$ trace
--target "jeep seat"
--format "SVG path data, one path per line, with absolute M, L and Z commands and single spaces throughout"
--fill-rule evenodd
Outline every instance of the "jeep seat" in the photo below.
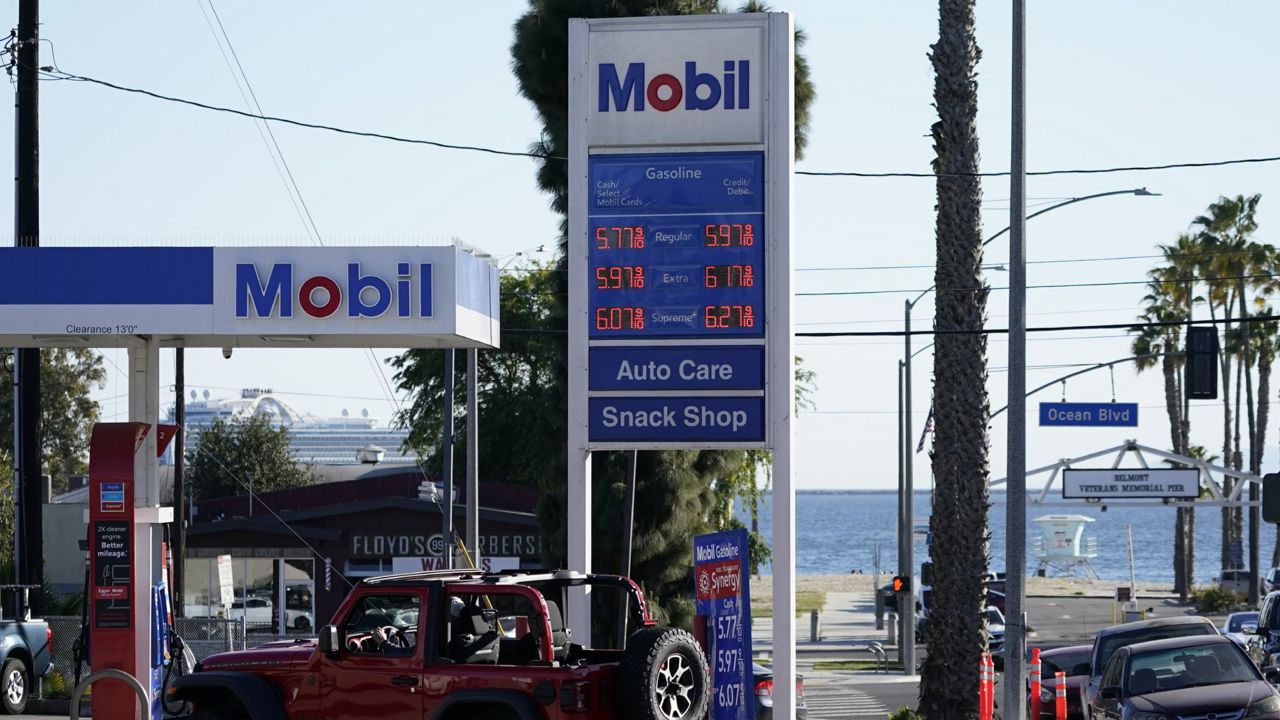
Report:
M 564 661 L 569 653 L 571 630 L 566 627 L 558 605 L 554 601 L 546 600 L 547 614 L 551 632 L 551 641 L 554 659 L 558 661 Z
M 459 618 L 453 622 L 453 632 L 446 651 L 447 656 L 459 663 L 478 664 L 496 664 L 498 660 L 500 635 L 485 617 L 485 611 L 477 606 L 466 606 L 461 612 Z

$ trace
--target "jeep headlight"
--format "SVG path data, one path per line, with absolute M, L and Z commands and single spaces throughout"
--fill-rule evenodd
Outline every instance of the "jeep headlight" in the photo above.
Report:
M 1245 717 L 1254 717 L 1273 713 L 1280 712 L 1280 696 L 1272 696 L 1267 698 L 1253 704 Z

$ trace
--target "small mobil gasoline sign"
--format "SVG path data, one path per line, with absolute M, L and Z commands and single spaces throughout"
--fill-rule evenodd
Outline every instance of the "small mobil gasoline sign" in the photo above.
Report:
M 697 613 L 707 618 L 709 657 L 712 673 L 711 720 L 749 720 L 754 710 L 748 699 L 752 694 L 751 647 L 748 554 L 748 533 L 745 528 L 697 536 L 695 540 L 695 580 Z

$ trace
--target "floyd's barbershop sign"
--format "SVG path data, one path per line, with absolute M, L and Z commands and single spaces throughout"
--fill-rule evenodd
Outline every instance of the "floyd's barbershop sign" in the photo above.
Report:
M 419 557 L 442 556 L 445 551 L 445 541 L 441 534 L 354 533 L 350 535 L 349 550 L 351 557 Z M 513 556 L 534 556 L 538 554 L 538 538 L 536 534 L 490 534 L 479 536 L 479 545 L 476 551 L 482 555 Z

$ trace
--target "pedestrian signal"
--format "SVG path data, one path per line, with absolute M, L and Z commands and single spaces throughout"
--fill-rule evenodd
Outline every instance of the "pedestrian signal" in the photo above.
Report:
M 894 593 L 906 592 L 910 590 L 910 582 L 909 578 L 902 576 L 895 576 L 892 581 L 892 585 Z

